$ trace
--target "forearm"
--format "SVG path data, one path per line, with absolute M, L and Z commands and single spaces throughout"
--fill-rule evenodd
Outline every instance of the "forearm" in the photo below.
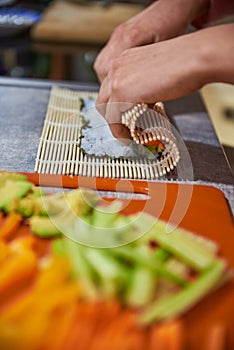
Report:
M 188 26 L 193 20 L 197 16 L 204 14 L 208 11 L 209 0 L 158 0 L 150 6 L 140 13 L 127 21 L 119 25 L 113 32 L 110 39 L 95 61 L 94 68 L 98 76 L 100 81 L 103 81 L 111 67 L 113 60 L 121 55 L 126 50 L 132 48 L 163 41 L 180 35 L 185 32 Z
M 202 51 L 203 65 L 201 65 L 203 72 L 201 72 L 204 78 L 203 86 L 206 83 L 217 82 L 221 82 L 234 84 L 234 23 L 211 27 L 203 30 L 202 29 L 201 33 L 203 37 L 203 42 L 208 44 L 202 46 Z
M 139 102 L 152 103 L 156 101 L 161 101 L 172 100 L 181 97 L 201 88 L 205 84 L 213 82 L 223 82 L 234 83 L 234 24 L 227 24 L 200 30 L 196 32 L 154 44 L 131 49 L 126 52 L 115 60 L 107 77 L 104 83 L 101 87 L 99 96 L 98 103 L 119 102 L 137 103 Z
M 125 33 L 130 37 L 125 39 L 130 43 L 129 47 L 134 47 L 155 42 L 166 40 L 177 36 L 184 33 L 190 23 L 199 16 L 205 15 L 208 12 L 210 0 L 158 0 L 139 14 L 119 26 L 121 27 L 116 29 L 122 32 L 124 26 Z

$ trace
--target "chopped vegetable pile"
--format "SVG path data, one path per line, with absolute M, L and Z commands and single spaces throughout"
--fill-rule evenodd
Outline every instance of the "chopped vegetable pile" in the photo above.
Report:
M 107 349 L 109 344 L 113 342 L 111 349 L 152 349 L 159 340 L 164 328 L 177 334 L 176 338 L 180 344 L 184 326 L 178 317 L 184 313 L 226 280 L 229 274 L 225 261 L 218 256 L 218 246 L 213 241 L 178 228 L 168 234 L 166 230 L 166 224 L 145 214 L 141 218 L 140 229 L 151 226 L 143 236 L 128 244 L 122 245 L 124 236 L 130 231 L 133 236 L 137 231 L 135 220 L 121 213 L 121 202 L 116 202 L 103 206 L 102 200 L 93 191 L 77 190 L 47 196 L 24 177 L 16 174 L 0 173 L 0 345 L 13 349 L 28 349 L 29 344 L 33 344 L 30 349 L 63 349 L 66 342 L 66 349 L 73 349 L 78 338 L 84 349 Z M 67 207 L 75 216 L 78 223 L 75 229 L 84 230 L 82 234 L 91 234 L 115 227 L 119 246 L 108 248 L 98 248 L 82 245 L 64 236 L 64 231 L 72 219 Z M 61 229 L 54 224 L 54 218 L 64 218 L 64 212 L 67 219 Z M 52 334 L 53 324 L 56 325 L 57 340 Z M 127 343 L 126 347 L 126 334 L 129 334 Z M 88 223 L 87 227 L 80 223 Z M 156 322 L 166 322 L 161 325 Z M 53 345 L 57 341 L 57 348 Z

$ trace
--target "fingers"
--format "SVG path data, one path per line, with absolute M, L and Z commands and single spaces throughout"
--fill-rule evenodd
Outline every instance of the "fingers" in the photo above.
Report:
M 119 74 L 117 69 L 117 74 L 116 74 L 116 70 L 114 64 L 113 66 L 101 85 L 96 103 L 96 107 L 99 112 L 104 116 L 108 123 L 121 123 L 121 113 L 132 107 L 132 103 L 126 102 L 122 96 L 120 92 L 121 92 L 121 87 L 119 81 L 114 77 Z M 116 91 L 114 90 L 116 85 Z M 125 83 L 125 87 L 127 87 L 126 85 Z
M 107 75 L 110 68 L 111 57 L 108 51 L 108 47 L 105 47 L 99 54 L 96 59 L 94 65 L 94 69 L 98 78 L 100 82 L 101 83 L 102 83 Z
M 111 95 L 111 82 L 109 77 L 107 76 L 101 85 L 98 96 L 96 102 L 96 107 L 99 112 L 104 116 L 105 116 L 107 103 Z
M 121 106 L 125 105 L 127 104 L 123 104 L 114 102 L 107 102 L 109 103 L 100 104 L 96 104 L 96 107 L 100 114 L 105 118 L 109 125 L 111 133 L 112 133 L 114 137 L 124 144 L 128 145 L 131 141 L 131 138 L 129 129 L 125 127 L 122 123 L 121 118 Z
M 120 25 L 113 31 L 113 32 L 110 39 L 106 45 L 101 51 L 97 57 L 94 64 L 94 69 L 98 77 L 100 82 L 102 83 L 107 76 L 111 69 L 112 64 L 114 59 L 115 59 L 121 55 L 126 49 L 132 46 L 131 42 L 127 43 L 125 39 L 128 35 L 128 30 L 125 23 L 124 23 Z
M 129 129 L 124 126 L 121 121 L 122 117 L 121 115 L 123 110 L 124 111 L 125 111 L 131 107 L 132 105 L 127 103 L 113 102 L 108 101 L 107 103 L 101 104 L 97 104 L 96 107 L 99 112 L 100 113 L 104 116 L 109 125 L 111 131 L 114 137 L 124 144 L 128 145 L 130 143 L 131 139 L 130 133 Z
M 122 125 L 121 118 L 121 114 L 132 107 L 136 103 L 143 101 L 142 99 L 141 92 L 144 91 L 144 86 L 141 90 L 141 77 L 139 80 L 138 63 L 139 60 L 138 55 L 138 49 L 133 48 L 125 51 L 121 58 L 117 58 L 113 63 L 111 68 L 101 85 L 98 97 L 96 103 L 97 110 L 103 115 L 110 126 L 111 131 L 114 136 L 119 139 L 130 139 L 130 135 L 128 129 Z M 145 62 L 145 55 L 143 55 L 143 59 Z
M 129 145 L 131 142 L 131 138 L 129 129 L 125 127 L 125 126 L 120 123 L 110 123 L 109 126 L 112 133 L 114 137 L 120 141 L 122 143 L 126 145 Z
M 121 103 L 115 102 L 111 102 L 109 99 L 109 103 L 108 101 L 106 111 L 105 118 L 109 124 L 114 123 L 121 123 L 121 112 L 120 107 Z
M 138 15 L 133 17 L 129 20 L 121 24 L 115 28 L 108 42 L 98 55 L 94 64 L 94 69 L 98 77 L 100 82 L 102 83 L 108 74 L 111 68 L 113 61 L 124 53 L 125 50 L 143 45 L 147 43 L 155 42 L 152 33 L 152 29 L 147 31 L 146 24 L 149 23 L 146 15 L 144 16 L 143 12 Z M 146 19 L 139 21 L 139 16 Z

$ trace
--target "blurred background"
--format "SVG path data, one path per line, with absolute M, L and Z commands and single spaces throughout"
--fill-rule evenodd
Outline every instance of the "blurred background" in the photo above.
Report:
M 107 40 L 114 27 L 123 21 L 141 11 L 151 1 L 137 0 L 119 1 L 105 0 L 101 1 L 83 0 L 65 0 L 59 1 L 42 0 L 26 1 L 0 0 L 0 75 L 15 77 L 27 77 L 86 82 L 97 82 L 92 66 L 98 52 Z

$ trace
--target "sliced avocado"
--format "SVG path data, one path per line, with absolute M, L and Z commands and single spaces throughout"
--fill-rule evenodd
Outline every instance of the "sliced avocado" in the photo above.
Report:
M 32 232 L 41 237 L 46 238 L 62 235 L 59 229 L 55 226 L 49 217 L 37 216 L 32 216 L 29 220 L 30 225 Z
M 100 199 L 97 195 L 95 191 L 91 190 L 83 189 L 79 189 L 71 191 L 65 193 L 65 198 L 68 204 L 74 212 L 75 214 L 79 216 L 83 216 L 89 213 L 97 203 Z
M 73 211 L 79 216 L 86 215 L 92 208 L 98 199 L 94 191 L 81 190 L 79 189 L 67 192 L 61 192 L 46 196 L 40 189 L 36 189 L 33 185 L 33 192 L 29 194 L 19 202 L 16 209 L 21 215 L 25 217 L 29 217 L 33 215 L 43 216 L 47 216 L 56 215 L 62 212 L 67 208 L 69 208 Z
M 28 197 L 33 198 L 40 198 L 42 196 L 46 195 L 46 191 L 43 189 L 34 185 L 33 184 L 32 189 L 31 193 L 28 196 Z
M 26 176 L 19 174 L 15 173 L 1 172 L 0 173 L 0 187 L 4 186 L 6 182 L 7 181 L 9 180 L 14 181 L 27 181 Z
M 28 197 L 24 198 L 17 203 L 16 210 L 19 213 L 24 217 L 29 217 L 33 215 L 35 210 L 35 200 L 31 198 L 26 198 Z
M 16 208 L 17 202 L 19 199 L 24 197 L 30 190 L 32 186 L 32 184 L 26 181 L 17 181 L 7 180 L 4 185 L 4 186 L 0 187 L 0 210 L 4 210 L 7 214 L 8 213 Z
M 47 212 L 43 204 L 43 202 L 42 198 L 47 198 L 43 195 L 45 195 L 45 193 L 42 189 L 37 187 L 33 185 L 32 188 L 28 194 L 18 202 L 16 209 L 23 217 L 29 217 L 33 215 L 43 215 L 47 216 Z

